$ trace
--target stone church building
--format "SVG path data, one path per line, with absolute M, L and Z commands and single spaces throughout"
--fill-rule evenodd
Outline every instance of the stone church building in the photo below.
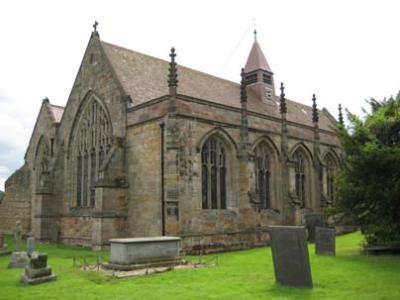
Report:
M 184 251 L 202 247 L 210 250 L 237 249 L 265 244 L 269 239 L 267 226 L 273 224 L 301 224 L 307 214 L 322 213 L 334 198 L 334 176 L 341 164 L 341 148 L 336 129 L 338 121 L 325 109 L 317 109 L 315 96 L 310 97 L 310 107 L 285 98 L 283 85 L 276 86 L 273 73 L 256 39 L 243 69 L 240 84 L 178 65 L 175 61 L 175 50 L 171 49 L 169 62 L 102 41 L 96 29 L 92 33 L 65 108 L 54 105 L 47 99 L 43 100 L 25 156 L 25 164 L 7 180 L 5 197 L 0 204 L 0 231 L 11 232 L 17 220 L 21 220 L 25 232 L 31 232 L 37 239 L 87 246 L 97 249 L 107 246 L 109 238 L 170 235 L 182 237 Z

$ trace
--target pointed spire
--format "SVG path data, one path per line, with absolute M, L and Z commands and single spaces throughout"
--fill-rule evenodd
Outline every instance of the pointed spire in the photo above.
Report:
M 243 102 L 247 102 L 247 94 L 245 81 L 245 77 L 244 68 L 242 68 L 241 71 L 241 76 L 240 93 L 240 99 L 241 103 Z
M 284 84 L 285 83 L 281 82 L 280 91 L 281 89 L 280 100 L 280 113 L 282 114 L 287 113 L 286 102 L 284 90 L 285 89 Z
M 177 76 L 178 78 L 177 69 L 177 65 L 175 61 L 176 53 L 175 54 L 175 49 L 173 46 L 171 49 L 170 55 L 171 61 L 170 59 L 169 73 L 168 78 L 169 76 L 168 85 L 170 89 L 170 94 L 175 95 L 176 95 L 177 85 L 178 87 L 178 81 Z
M 99 24 L 95 19 L 94 25 L 93 23 L 92 27 L 93 25 L 93 30 L 92 35 L 97 35 L 95 36 L 99 37 L 99 32 L 98 34 L 97 28 Z
M 338 106 L 338 109 L 339 114 L 338 116 L 339 122 L 342 126 L 344 123 L 343 115 L 342 111 L 342 107 L 340 103 Z
M 312 121 L 315 123 L 317 123 L 319 119 L 318 117 L 318 113 L 316 101 L 316 97 L 314 93 L 312 99 L 313 104 L 312 107 Z
M 258 42 L 257 41 L 257 32 L 255 28 L 254 33 L 254 42 L 249 54 L 244 70 L 246 74 L 247 73 L 254 71 L 260 70 L 264 70 L 272 73 L 271 68 L 270 68 L 263 52 Z

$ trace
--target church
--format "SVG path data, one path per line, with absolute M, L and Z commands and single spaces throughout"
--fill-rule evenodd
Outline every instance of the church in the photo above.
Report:
M 322 214 L 334 199 L 334 177 L 342 163 L 342 152 L 337 130 L 338 121 L 325 109 L 318 109 L 315 95 L 310 96 L 310 107 L 286 98 L 283 84 L 276 85 L 273 73 L 256 38 L 242 70 L 239 84 L 179 65 L 173 47 L 167 61 L 102 41 L 95 25 L 65 108 L 54 105 L 47 98 L 43 100 L 26 152 L 23 166 L 7 179 L 5 186 L 5 196 L 0 205 L 0 231 L 11 232 L 17 220 L 21 221 L 25 233 L 29 233 L 39 240 L 86 246 L 97 250 L 109 246 L 109 239 L 120 237 L 181 236 L 183 251 L 188 252 L 198 249 L 213 251 L 239 249 L 264 245 L 269 241 L 268 226 L 280 224 L 290 225 L 303 224 L 308 214 Z

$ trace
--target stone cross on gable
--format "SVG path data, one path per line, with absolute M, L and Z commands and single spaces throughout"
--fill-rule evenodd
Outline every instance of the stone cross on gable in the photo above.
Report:
M 97 32 L 97 27 L 99 24 L 96 20 L 93 25 L 94 31 L 95 32 Z

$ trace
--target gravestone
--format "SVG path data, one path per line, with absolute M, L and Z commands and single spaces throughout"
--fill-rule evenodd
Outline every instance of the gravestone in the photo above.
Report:
M 29 258 L 26 252 L 22 251 L 17 252 L 15 251 L 11 253 L 10 261 L 8 267 L 9 268 L 25 268 L 29 262 Z
M 29 237 L 27 240 L 27 251 L 29 258 L 35 250 L 35 241 L 34 237 Z
M 315 227 L 324 227 L 325 225 L 325 217 L 323 214 L 315 213 L 309 213 L 305 215 L 305 223 L 308 233 L 308 239 L 310 242 L 314 242 L 315 240 Z
M 276 281 L 281 284 L 284 285 L 296 287 L 313 287 L 306 237 L 306 231 L 304 227 L 298 226 L 269 226 L 269 230 L 272 244 L 272 252 L 274 267 Z
M 14 235 L 14 244 L 15 250 L 12 254 L 10 258 L 10 262 L 9 263 L 8 268 L 23 268 L 28 264 L 29 260 L 29 258 L 26 252 L 22 251 L 21 250 L 22 231 L 22 227 L 20 221 L 17 221 L 16 224 Z
M 315 230 L 315 248 L 316 254 L 321 255 L 335 255 L 335 229 L 329 228 L 320 227 L 316 227 Z
M 20 221 L 17 221 L 14 233 L 14 242 L 15 252 L 17 252 L 21 251 L 22 232 L 22 226 Z
M 21 281 L 26 284 L 38 284 L 54 280 L 56 277 L 52 272 L 51 268 L 47 266 L 47 261 L 48 257 L 47 254 L 34 252 L 29 262 L 29 264 L 25 269 L 25 274 L 21 276 Z

